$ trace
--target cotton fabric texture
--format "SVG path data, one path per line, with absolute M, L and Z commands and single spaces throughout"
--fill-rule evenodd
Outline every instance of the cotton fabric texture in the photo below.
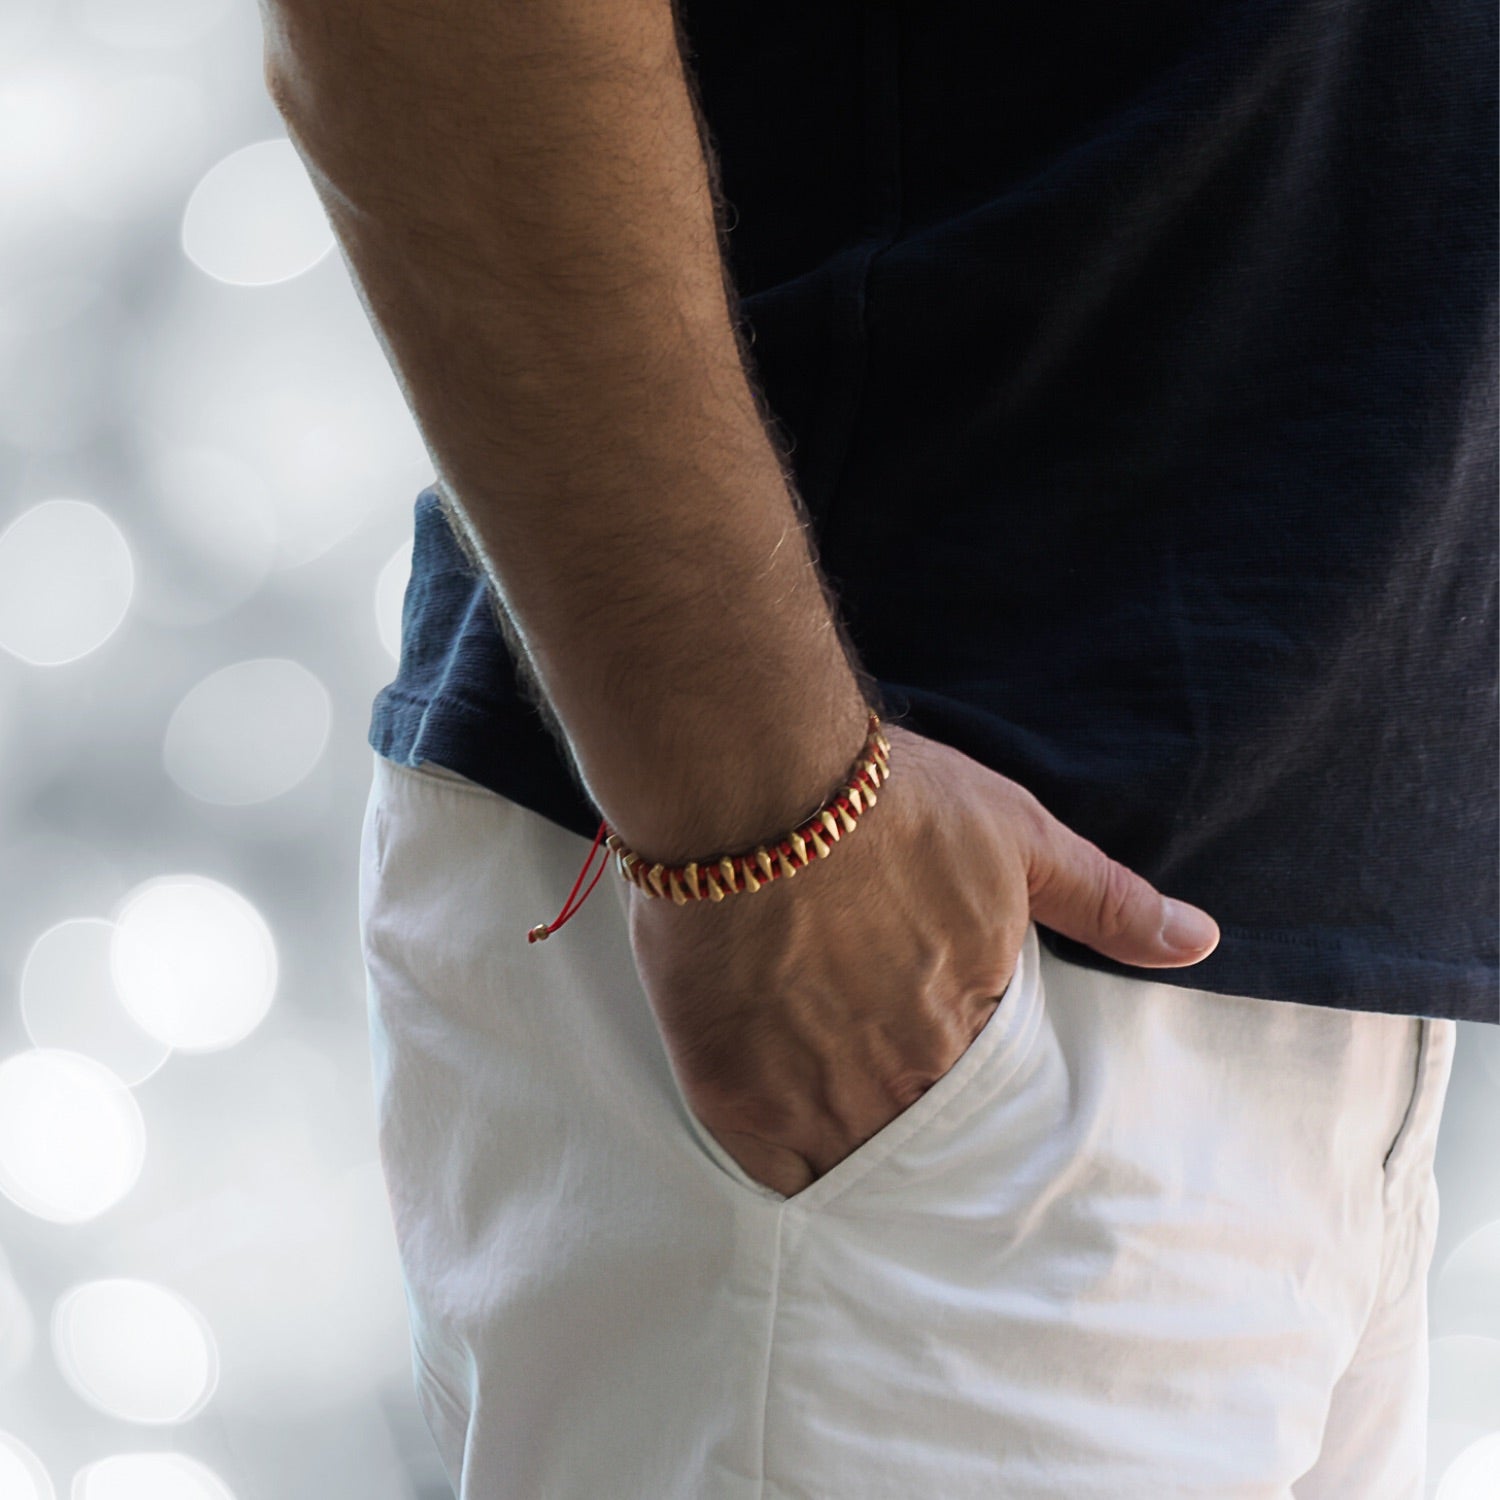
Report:
M 963 0 L 686 0 L 681 16 L 727 196 L 727 252 L 751 357 L 857 649 L 887 697 L 888 719 L 957 748 L 1030 790 L 1061 821 L 1164 891 L 1210 912 L 1223 932 L 1217 951 L 1192 970 L 1136 970 L 1041 927 L 1043 945 L 1078 966 L 1183 988 L 1396 1014 L 1500 1021 L 1500 801 L 1497 404 L 1496 8 L 1491 0 L 1172 0 L 992 5 Z M 485 591 L 427 489 L 419 497 L 399 670 L 372 705 L 370 746 L 404 764 L 440 763 L 587 837 L 601 820 L 523 694 Z
M 1149 1500 L 1422 1500 L 1426 1414 L 1426 1279 L 1439 1219 L 1433 1160 L 1456 1023 L 1247 997 L 1108 974 L 1058 958 L 1029 930 L 1014 975 L 988 1025 L 941 1081 L 840 1165 L 789 1200 L 753 1183 L 686 1109 L 633 964 L 618 874 L 546 944 L 528 945 L 526 930 L 561 907 L 589 841 L 450 771 L 375 760 L 360 849 L 360 905 L 380 1146 L 409 1304 L 417 1395 L 457 1496 L 468 1500 Z

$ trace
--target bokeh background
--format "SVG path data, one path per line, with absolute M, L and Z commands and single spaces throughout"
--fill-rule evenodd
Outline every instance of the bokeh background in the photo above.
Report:
M 394 673 L 414 500 L 434 472 L 263 82 L 256 0 L 0 0 L 0 1474 L 0 1500 L 437 1500 L 450 1494 L 413 1395 L 402 1290 L 376 1150 L 357 915 L 357 850 L 372 761 L 366 738 L 371 698 Z M 1500 1028 L 1463 1025 L 1438 1157 L 1443 1218 L 1432 1274 L 1431 1497 L 1496 1500 L 1500 1486 Z

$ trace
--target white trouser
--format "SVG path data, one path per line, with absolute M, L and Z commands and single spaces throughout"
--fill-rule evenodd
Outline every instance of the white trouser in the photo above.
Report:
M 526 929 L 556 916 L 588 852 L 588 841 L 452 773 L 376 759 L 361 845 L 360 902 L 381 1152 L 408 1296 L 419 1400 L 461 1500 L 1420 1500 L 1424 1488 L 1427 1375 L 1426 1279 L 1439 1215 L 1433 1161 L 1456 1023 L 1226 995 L 1102 974 L 1052 957 L 1030 926 L 1015 975 L 987 1026 L 948 1074 L 852 1156 L 789 1200 L 752 1182 L 685 1108 L 632 960 L 617 872 L 546 944 L 527 944 Z

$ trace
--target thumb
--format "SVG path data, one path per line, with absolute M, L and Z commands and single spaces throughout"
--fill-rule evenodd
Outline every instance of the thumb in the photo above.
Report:
M 1163 896 L 1147 881 L 1113 859 L 1043 809 L 1029 859 L 1030 917 L 1120 962 L 1145 967 L 1187 966 L 1205 959 L 1217 946 L 1221 935 L 1214 920 L 1198 908 Z

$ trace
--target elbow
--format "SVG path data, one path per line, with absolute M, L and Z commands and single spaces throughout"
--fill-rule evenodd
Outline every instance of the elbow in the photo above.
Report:
M 262 75 L 265 92 L 315 183 L 327 176 L 336 179 L 376 136 L 368 111 L 355 107 L 358 102 L 378 103 L 375 81 L 366 76 L 367 64 L 342 21 L 350 8 L 339 0 L 260 0 L 263 31 Z
M 310 0 L 260 0 L 263 48 L 262 69 L 265 92 L 283 119 L 291 119 L 306 101 L 309 80 L 324 68 L 322 61 L 338 49 L 335 38 L 338 4 L 319 6 Z
M 295 74 L 295 38 L 305 25 L 305 16 L 297 0 L 260 0 L 262 27 L 262 77 L 267 96 L 282 117 L 287 119 L 293 104 L 292 80 Z
M 313 104 L 316 89 L 339 80 L 346 82 L 350 71 L 361 66 L 357 7 L 346 0 L 259 0 L 262 24 L 262 72 L 266 93 L 282 118 L 291 121 L 304 113 Z

